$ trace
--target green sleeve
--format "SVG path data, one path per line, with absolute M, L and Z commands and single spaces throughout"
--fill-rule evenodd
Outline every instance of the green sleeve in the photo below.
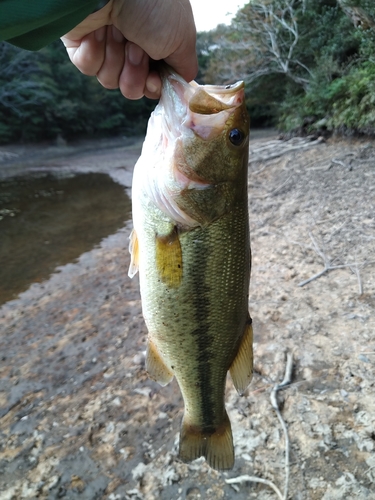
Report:
M 77 25 L 98 7 L 99 0 L 0 0 L 0 40 L 6 41 L 12 44 L 28 50 L 37 50 L 57 39 L 68 32 Z

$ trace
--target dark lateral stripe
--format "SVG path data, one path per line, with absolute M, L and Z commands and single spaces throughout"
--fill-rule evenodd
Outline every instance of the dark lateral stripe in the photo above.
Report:
M 212 371 L 210 363 L 211 354 L 210 349 L 214 340 L 209 334 L 209 325 L 208 321 L 210 305 L 210 290 L 205 281 L 204 271 L 206 267 L 204 264 L 204 260 L 209 251 L 208 244 L 208 233 L 204 230 L 204 237 L 200 235 L 201 244 L 194 247 L 193 258 L 193 262 L 198 262 L 201 264 L 195 268 L 194 279 L 198 286 L 195 286 L 196 293 L 193 300 L 195 318 L 198 326 L 192 333 L 196 340 L 198 355 L 198 372 L 199 386 L 197 390 L 200 394 L 198 400 L 201 407 L 201 412 L 203 416 L 202 429 L 203 433 L 213 433 L 216 427 L 213 425 L 215 413 L 214 408 L 213 394 L 215 393 L 212 386 Z

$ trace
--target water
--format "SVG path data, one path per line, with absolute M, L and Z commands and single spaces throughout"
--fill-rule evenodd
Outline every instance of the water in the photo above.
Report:
M 36 177 L 21 177 L 0 181 L 0 304 L 14 298 L 31 284 L 46 279 L 56 267 L 74 261 L 83 253 L 91 249 L 105 237 L 116 232 L 130 217 L 131 203 L 122 186 L 116 183 L 107 174 L 79 174 L 74 176 L 56 177 L 50 174 L 46 174 Z

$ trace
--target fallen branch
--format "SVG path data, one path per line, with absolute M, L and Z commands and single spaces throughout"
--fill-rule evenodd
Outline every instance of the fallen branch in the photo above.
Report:
M 292 151 L 303 149 L 317 145 L 324 141 L 321 137 L 313 141 L 304 139 L 296 141 L 290 145 L 290 143 L 279 140 L 277 141 L 272 141 L 268 142 L 265 146 L 258 148 L 252 150 L 250 146 L 250 163 L 261 161 L 268 161 L 272 159 L 277 158 Z M 266 153 L 269 151 L 269 154 Z
M 375 262 L 365 262 L 359 263 L 357 262 L 339 265 L 332 265 L 330 260 L 319 247 L 312 233 L 310 231 L 309 234 L 310 238 L 313 244 L 314 249 L 316 252 L 322 259 L 324 263 L 324 269 L 307 279 L 299 283 L 298 286 L 301 287 L 319 278 L 326 273 L 332 270 L 345 268 L 349 267 L 352 271 L 357 277 L 359 292 L 360 296 L 363 292 L 362 283 L 360 274 L 359 270 L 359 266 L 362 266 L 375 263 Z M 345 220 L 344 224 L 347 222 Z
M 226 484 L 241 484 L 247 482 L 255 482 L 264 484 L 268 486 L 273 489 L 278 496 L 280 500 L 284 500 L 284 498 L 282 494 L 275 484 L 271 481 L 254 476 L 244 475 L 235 478 L 225 479 Z
M 302 281 L 297 285 L 301 287 L 318 278 L 327 272 L 332 270 L 345 268 L 350 267 L 348 268 L 353 268 L 353 267 L 358 269 L 358 266 L 361 266 L 375 264 L 375 261 L 368 262 L 364 261 L 366 262 L 357 263 L 353 263 L 340 265 L 331 266 L 331 265 L 325 267 L 323 270 L 316 274 L 306 280 Z M 360 294 L 362 294 L 362 285 L 360 281 L 360 276 L 358 277 L 357 271 L 353 271 L 357 276 L 359 283 Z

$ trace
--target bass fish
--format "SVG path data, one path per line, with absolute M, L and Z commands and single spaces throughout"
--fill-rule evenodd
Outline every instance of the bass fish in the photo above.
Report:
M 249 236 L 247 187 L 249 120 L 245 104 L 243 81 L 227 86 L 199 85 L 195 82 L 188 83 L 168 68 L 163 70 L 161 99 L 150 118 L 141 155 L 135 167 L 132 191 L 133 229 L 130 239 L 131 262 L 129 272 L 131 278 L 139 270 L 143 314 L 149 332 L 146 359 L 146 368 L 150 377 L 165 386 L 175 375 L 183 397 L 185 408 L 180 435 L 179 456 L 185 462 L 204 456 L 210 467 L 219 470 L 231 469 L 235 462 L 231 427 L 224 401 L 226 377 L 228 370 L 238 392 L 242 395 L 252 378 L 252 328 L 248 308 L 248 300 L 251 258 Z

